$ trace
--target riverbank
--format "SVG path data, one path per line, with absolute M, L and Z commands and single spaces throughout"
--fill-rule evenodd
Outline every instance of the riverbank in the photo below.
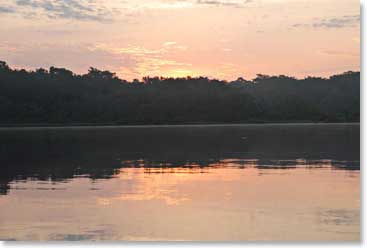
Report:
M 181 127 L 210 126 L 236 126 L 249 125 L 247 126 L 256 125 L 267 125 L 269 126 L 274 125 L 278 126 L 279 125 L 360 125 L 360 122 L 264 122 L 260 123 L 195 123 L 173 124 L 125 124 L 123 125 L 115 123 L 84 123 L 52 124 L 43 123 L 33 124 L 18 124 L 0 125 L 0 129 L 19 128 L 81 128 L 86 127 L 86 128 L 90 127 L 103 128 L 110 127 L 108 128 L 139 127 L 178 127 L 183 126 Z

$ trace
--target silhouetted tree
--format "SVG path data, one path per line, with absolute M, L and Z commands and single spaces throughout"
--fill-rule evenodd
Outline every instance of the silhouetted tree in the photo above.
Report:
M 246 80 L 241 77 L 231 82 L 203 77 L 168 78 L 160 77 L 144 77 L 140 82 L 137 78 L 130 82 L 118 78 L 115 73 L 104 71 L 91 67 L 86 75 L 77 75 L 68 69 L 52 67 L 48 70 L 41 68 L 34 71 L 18 70 L 12 69 L 4 62 L 0 60 L 0 124 L 6 125 L 19 124 L 86 123 L 99 124 L 103 123 L 124 124 L 167 124 L 190 123 L 237 123 L 260 122 L 358 122 L 360 114 L 360 72 L 348 72 L 328 78 L 310 77 L 299 79 L 283 75 L 277 76 L 272 76 L 260 74 L 253 80 Z

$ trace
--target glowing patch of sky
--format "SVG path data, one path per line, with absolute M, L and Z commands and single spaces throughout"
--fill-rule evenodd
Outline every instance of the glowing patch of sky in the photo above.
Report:
M 121 78 L 131 79 L 146 76 L 197 76 L 201 75 L 231 80 L 240 76 L 252 79 L 257 73 L 270 74 L 284 74 L 302 77 L 309 75 L 325 76 L 349 70 L 359 70 L 360 29 L 359 18 L 359 1 L 341 0 L 154 0 L 117 0 L 3 0 L 0 10 L 0 33 L 5 34 L 0 41 L 0 60 L 5 60 L 13 67 L 33 69 L 38 67 L 59 66 L 65 67 L 79 73 L 85 73 L 89 66 L 116 71 Z

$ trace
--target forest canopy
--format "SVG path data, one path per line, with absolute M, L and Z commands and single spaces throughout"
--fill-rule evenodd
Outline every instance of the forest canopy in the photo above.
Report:
M 170 78 L 156 77 L 145 77 L 141 80 L 136 79 L 131 82 L 118 78 L 115 73 L 91 68 L 85 75 L 78 75 L 67 69 L 52 67 L 47 70 L 42 68 L 32 71 L 12 69 L 6 63 L 0 60 L 0 125 L 54 125 L 101 124 L 184 124 L 207 123 L 255 123 L 278 122 L 359 122 L 360 114 L 360 73 L 351 71 L 325 78 L 315 77 L 308 77 L 301 79 L 282 75 L 278 76 L 272 76 L 260 74 L 254 79 L 248 80 L 240 78 L 231 82 L 203 77 Z

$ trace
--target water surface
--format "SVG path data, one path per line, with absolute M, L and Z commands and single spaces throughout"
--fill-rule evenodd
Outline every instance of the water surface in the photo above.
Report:
M 359 124 L 307 124 L 283 125 L 213 125 L 183 126 L 55 128 L 26 128 L 0 129 L 0 160 L 2 172 L 0 178 L 0 240 L 154 240 L 285 241 L 358 241 L 360 237 L 360 195 Z

